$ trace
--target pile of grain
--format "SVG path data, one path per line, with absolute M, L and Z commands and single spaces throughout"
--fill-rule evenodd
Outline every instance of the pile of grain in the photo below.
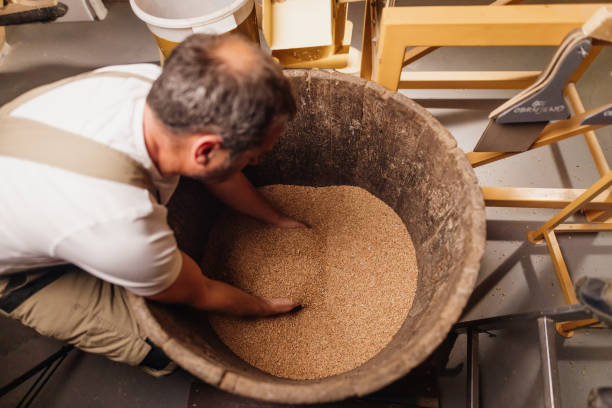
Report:
M 315 379 L 345 372 L 361 365 L 379 352 L 399 329 L 406 317 L 414 297 L 418 273 L 414 248 L 409 234 L 397 214 L 384 203 L 361 188 L 342 186 L 319 188 L 276 185 L 262 188 L 260 192 L 280 211 L 312 226 L 307 230 L 286 230 L 267 226 L 253 219 L 229 211 L 221 216 L 212 230 L 204 262 L 205 273 L 235 285 L 251 293 L 266 297 L 287 297 L 300 301 L 304 308 L 299 312 L 278 317 L 254 319 L 239 318 L 215 314 L 210 316 L 211 325 L 222 341 L 235 353 L 250 364 L 273 375 L 295 379 Z

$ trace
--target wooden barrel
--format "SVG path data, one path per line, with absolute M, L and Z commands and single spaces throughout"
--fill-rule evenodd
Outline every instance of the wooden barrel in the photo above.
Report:
M 423 108 L 406 97 L 355 77 L 321 71 L 289 70 L 285 73 L 291 80 L 297 99 L 298 113 L 271 154 L 263 158 L 258 165 L 248 169 L 247 174 L 255 185 L 280 184 L 316 186 L 351 185 L 362 187 L 388 204 L 401 217 L 413 239 L 419 267 L 418 287 L 411 310 L 402 327 L 389 344 L 373 358 L 361 366 L 348 372 L 317 380 L 293 380 L 277 378 L 252 367 L 233 354 L 214 334 L 204 313 L 177 306 L 165 306 L 131 295 L 130 301 L 139 322 L 148 336 L 182 367 L 204 381 L 232 393 L 273 402 L 290 403 L 316 403 L 340 400 L 373 392 L 404 375 L 424 360 L 443 340 L 460 315 L 474 287 L 485 244 L 485 219 L 483 198 L 473 169 L 449 132 Z M 175 230 L 180 247 L 196 260 L 202 259 L 209 229 L 219 205 L 197 182 L 183 179 L 169 206 L 169 221 Z

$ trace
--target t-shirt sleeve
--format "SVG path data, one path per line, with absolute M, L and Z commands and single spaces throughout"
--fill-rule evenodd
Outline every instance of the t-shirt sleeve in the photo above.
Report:
M 53 247 L 54 256 L 76 265 L 100 279 L 119 285 L 138 295 L 147 296 L 157 294 L 170 286 L 176 279 L 182 267 L 182 258 L 178 249 L 174 234 L 166 222 L 167 211 L 164 206 L 154 205 L 152 212 L 144 216 L 128 216 L 84 226 L 61 238 Z

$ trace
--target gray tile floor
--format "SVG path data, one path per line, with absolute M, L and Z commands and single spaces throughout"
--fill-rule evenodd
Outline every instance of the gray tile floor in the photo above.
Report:
M 18 26 L 7 30 L 11 51 L 0 63 L 0 104 L 37 85 L 92 68 L 106 65 L 156 61 L 158 57 L 156 46 L 145 25 L 133 15 L 127 3 L 109 3 L 109 17 L 102 22 Z M 526 232 L 544 222 L 555 213 L 550 210 L 487 208 L 487 248 L 482 262 L 476 294 L 465 310 L 464 320 L 558 306 L 564 303 L 551 261 L 545 247 L 533 245 L 526 241 Z M 164 379 L 154 379 L 134 368 L 119 365 L 97 356 L 73 353 L 52 379 L 33 406 L 48 407 L 105 407 L 110 406 L 185 407 L 192 376 L 182 371 Z M 494 339 L 481 335 L 482 402 L 484 407 L 543 407 L 540 366 L 535 329 L 500 332 Z M 599 177 L 582 136 L 578 137 L 476 169 L 481 184 L 495 186 L 556 187 L 586 188 Z M 610 331 L 592 329 L 579 332 L 571 339 L 557 338 L 563 407 L 585 407 L 586 396 L 591 386 L 612 385 L 612 335 Z M 486 69 L 541 69 L 555 50 L 545 47 L 519 48 L 480 48 L 440 49 L 407 69 L 437 70 Z M 0 319 L 0 384 L 4 384 L 57 349 L 60 344 L 6 319 Z M 565 234 L 558 239 L 573 279 L 584 275 L 611 276 L 612 234 Z M 488 110 L 458 109 L 429 109 L 454 135 L 462 149 L 470 152 L 486 125 Z M 612 47 L 604 51 L 578 84 L 586 109 L 612 101 Z M 513 91 L 411 91 L 401 91 L 417 100 L 432 99 L 509 98 Z M 465 390 L 465 372 L 456 377 L 442 379 L 443 404 L 446 408 L 464 406 Z M 612 162 L 612 126 L 596 132 L 607 158 Z M 456 365 L 464 359 L 465 340 L 460 337 L 451 357 L 451 365 Z M 0 399 L 0 406 L 15 406 L 20 391 Z M 359 13 L 352 9 L 351 14 L 356 26 L 354 38 L 359 38 Z

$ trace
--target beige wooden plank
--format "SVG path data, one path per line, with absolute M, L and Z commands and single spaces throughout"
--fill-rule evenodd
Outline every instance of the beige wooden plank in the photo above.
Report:
M 372 27 L 371 10 L 372 6 L 369 1 L 364 1 L 364 15 L 362 31 L 362 48 L 360 72 L 360 77 L 369 81 L 372 77 L 373 50 L 372 43 Z
M 263 21 L 266 26 L 263 31 L 267 34 L 266 39 L 271 50 L 278 50 L 325 46 L 329 46 L 334 43 L 332 21 L 334 3 L 329 0 L 293 0 L 289 1 L 275 1 L 267 2 L 263 10 L 265 16 Z
M 605 211 L 586 211 L 585 214 L 586 217 L 589 222 L 595 222 L 612 223 L 612 210 L 609 210 Z M 612 194 L 609 191 L 603 194 Z
M 405 51 L 404 58 L 402 63 L 402 67 L 404 67 L 436 50 L 441 47 L 415 47 Z
M 565 262 L 556 238 L 554 231 L 547 231 L 544 235 L 546 242 L 560 285 L 566 303 L 571 304 L 579 303 Z
M 539 71 L 410 71 L 401 73 L 399 87 L 403 89 L 521 89 L 527 87 L 533 83 L 541 72 Z
M 404 56 L 404 60 L 402 64 L 404 67 L 417 60 L 429 54 L 440 47 L 415 47 L 406 51 Z M 489 6 L 500 6 L 514 4 L 519 4 L 525 0 L 496 0 Z
M 397 90 L 406 47 L 413 46 L 507 46 L 544 45 L 559 45 L 568 32 L 581 26 L 601 5 L 583 4 L 574 4 L 562 5 L 515 5 L 500 7 L 478 6 L 451 6 L 395 7 L 383 9 L 377 47 L 375 81 L 391 90 Z
M 612 231 L 612 224 L 604 223 L 594 223 L 590 224 L 561 224 L 556 227 L 554 231 L 557 233 L 588 232 L 601 232 Z
M 607 5 L 602 5 L 587 22 L 583 25 L 583 32 L 589 37 L 609 42 L 612 42 L 612 3 L 608 3 Z
M 585 193 L 586 189 L 545 188 L 496 187 L 486 187 L 481 187 L 486 206 L 497 207 L 543 208 L 556 208 L 560 209 L 565 207 Z M 585 209 L 601 210 L 612 209 L 612 198 L 605 194 L 601 194 L 583 205 Z
M 556 324 L 556 328 L 559 334 L 565 337 L 572 337 L 574 334 L 574 330 L 587 327 L 593 327 L 606 328 L 596 319 L 585 319 L 583 320 L 571 321 L 565 322 L 561 322 Z
M 501 7 L 479 6 L 443 6 L 397 7 L 383 9 L 381 24 L 391 27 L 400 34 L 398 41 L 403 41 L 406 45 L 423 46 L 499 46 L 508 45 L 512 46 L 529 45 L 559 45 L 568 32 L 583 25 L 602 4 L 549 4 L 545 5 L 514 5 Z
M 566 219 L 577 211 L 584 208 L 589 201 L 598 195 L 612 184 L 612 170 L 596 182 L 577 198 L 560 211 L 547 222 L 535 231 L 529 231 L 528 236 L 529 240 L 534 243 L 540 240 L 541 237 L 561 223 Z

